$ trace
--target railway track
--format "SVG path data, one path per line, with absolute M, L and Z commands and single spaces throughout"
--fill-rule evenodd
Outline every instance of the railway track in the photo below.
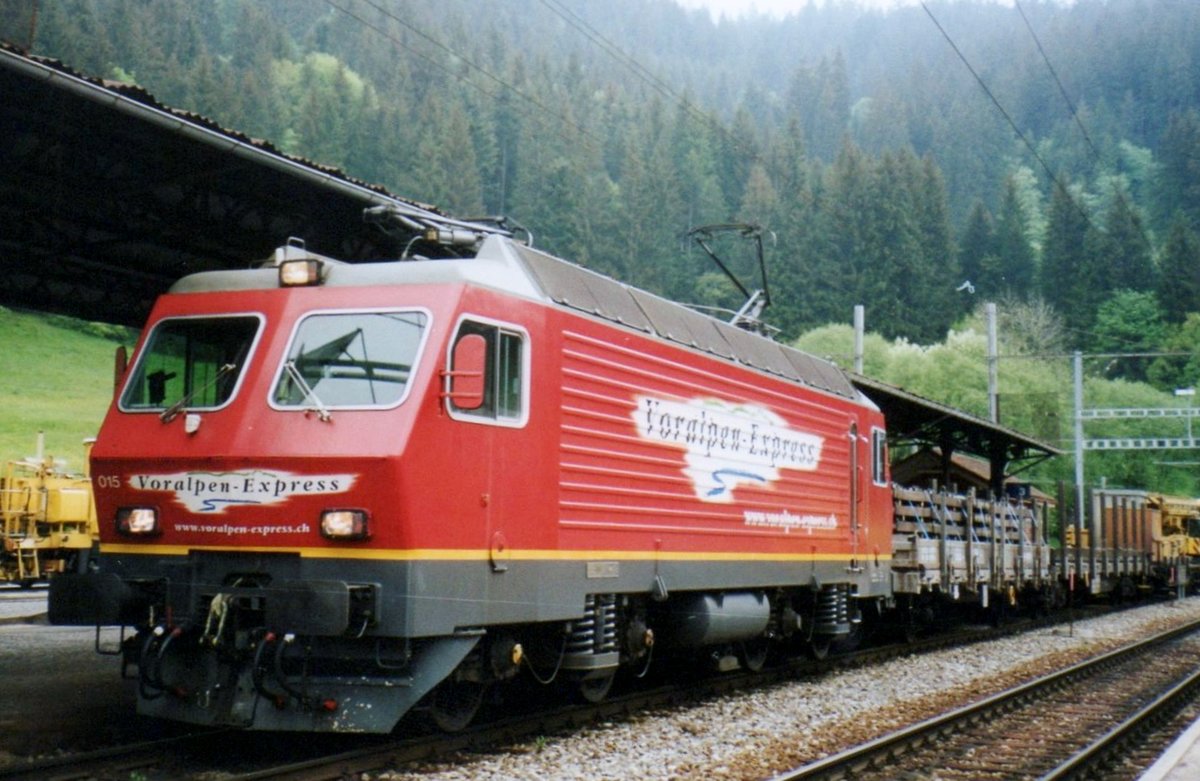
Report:
M 189 752 L 208 741 L 217 740 L 225 731 L 214 732 L 182 735 L 156 740 L 109 747 L 95 750 L 10 764 L 0 767 L 0 781 L 118 781 L 127 781 L 132 778 L 144 777 L 146 771 L 153 768 L 163 769 L 164 758 Z
M 596 705 L 563 705 L 560 700 L 547 707 L 545 700 L 510 698 L 503 716 L 452 736 L 418 731 L 400 738 L 335 735 L 306 735 L 294 741 L 277 735 L 264 742 L 260 733 L 229 732 L 194 735 L 0 768 L 0 781 L 93 779 L 97 781 L 127 781 L 134 777 L 154 781 L 206 777 L 217 771 L 225 781 L 322 781 L 351 777 L 409 763 L 495 749 L 509 743 L 568 732 L 588 724 L 619 720 L 655 709 L 673 708 L 715 697 L 845 669 L 870 666 L 895 657 L 992 640 L 1067 620 L 1061 616 L 1052 621 L 1020 621 L 1001 628 L 974 627 L 921 639 L 912 643 L 871 647 L 819 660 L 806 659 L 752 673 L 734 673 L 699 678 L 685 673 L 661 685 L 621 692 Z
M 1200 621 L 1158 635 L 997 694 L 989 698 L 786 773 L 773 780 L 936 778 L 940 780 L 994 778 L 1064 779 L 1101 776 L 1103 767 L 1118 762 L 1127 751 L 1146 752 L 1137 745 L 1200 693 L 1200 676 L 1195 661 L 1200 653 Z M 1167 731 L 1162 729 L 1161 743 L 1169 742 Z

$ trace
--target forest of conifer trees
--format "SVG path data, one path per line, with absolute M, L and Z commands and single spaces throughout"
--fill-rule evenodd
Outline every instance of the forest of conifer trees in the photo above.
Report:
M 841 2 L 809 3 L 784 20 L 757 16 L 721 20 L 659 0 L 213 0 L 26 0 L 0 10 L 0 36 L 91 75 L 139 84 L 162 101 L 460 216 L 505 213 L 530 229 L 541 248 L 681 302 L 734 308 L 742 302 L 683 237 L 693 226 L 738 221 L 765 228 L 773 304 L 768 317 L 787 340 L 824 323 L 848 321 L 854 304 L 865 304 L 870 329 L 885 337 L 932 345 L 986 300 L 1039 314 L 1022 350 L 1169 353 L 1154 360 L 1111 361 L 1099 372 L 1168 390 L 1200 379 L 1200 3 L 1145 0 L 1023 0 L 1018 5 L 938 1 L 879 13 Z M 751 261 L 745 246 L 726 247 L 735 266 Z

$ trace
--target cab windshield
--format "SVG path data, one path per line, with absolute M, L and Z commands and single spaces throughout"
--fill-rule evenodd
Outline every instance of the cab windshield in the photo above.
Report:
M 417 364 L 428 318 L 425 313 L 412 311 L 319 313 L 307 316 L 299 324 L 278 376 L 272 395 L 272 405 L 283 408 L 311 409 L 389 407 L 399 404 L 406 395 L 413 366 Z
M 156 411 L 173 408 L 210 409 L 221 407 L 231 399 L 240 379 L 245 363 L 260 330 L 261 319 L 253 314 L 217 317 L 164 319 L 157 324 L 147 339 L 120 400 L 120 408 L 129 411 Z

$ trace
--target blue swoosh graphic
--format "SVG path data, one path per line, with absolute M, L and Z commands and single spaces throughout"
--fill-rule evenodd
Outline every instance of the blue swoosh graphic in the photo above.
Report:
M 201 512 L 220 512 L 223 508 L 221 505 L 227 506 L 241 504 L 260 504 L 260 502 L 255 500 L 245 500 L 231 499 L 213 498 L 204 500 L 201 505 Z
M 718 485 L 708 491 L 707 496 L 719 496 L 729 491 L 732 486 L 726 485 L 724 481 L 728 478 L 733 478 L 734 480 L 745 479 L 756 481 L 760 483 L 766 483 L 767 479 L 763 475 L 732 469 L 720 469 L 712 472 L 711 477 Z

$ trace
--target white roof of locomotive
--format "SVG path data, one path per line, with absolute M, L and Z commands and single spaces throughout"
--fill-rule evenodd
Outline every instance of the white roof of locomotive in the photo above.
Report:
M 420 258 L 374 262 L 347 263 L 311 253 L 305 253 L 325 263 L 322 285 L 326 287 L 469 283 L 536 300 L 545 299 L 514 252 L 512 239 L 497 235 L 489 235 L 484 240 L 478 253 L 471 258 L 424 259 Z M 183 277 L 171 286 L 169 293 L 219 292 L 241 290 L 274 289 L 279 288 L 279 271 L 273 262 L 258 268 L 199 272 Z
M 346 263 L 308 253 L 293 244 L 276 251 L 278 260 L 312 256 L 323 261 L 322 285 L 326 287 L 443 284 L 467 284 L 570 309 L 777 376 L 869 406 L 876 406 L 854 387 L 847 375 L 834 364 L 529 247 L 503 235 L 486 235 L 476 255 L 466 258 L 400 260 L 381 262 Z M 279 288 L 279 273 L 275 263 L 258 269 L 198 272 L 178 280 L 168 292 L 178 294 Z

